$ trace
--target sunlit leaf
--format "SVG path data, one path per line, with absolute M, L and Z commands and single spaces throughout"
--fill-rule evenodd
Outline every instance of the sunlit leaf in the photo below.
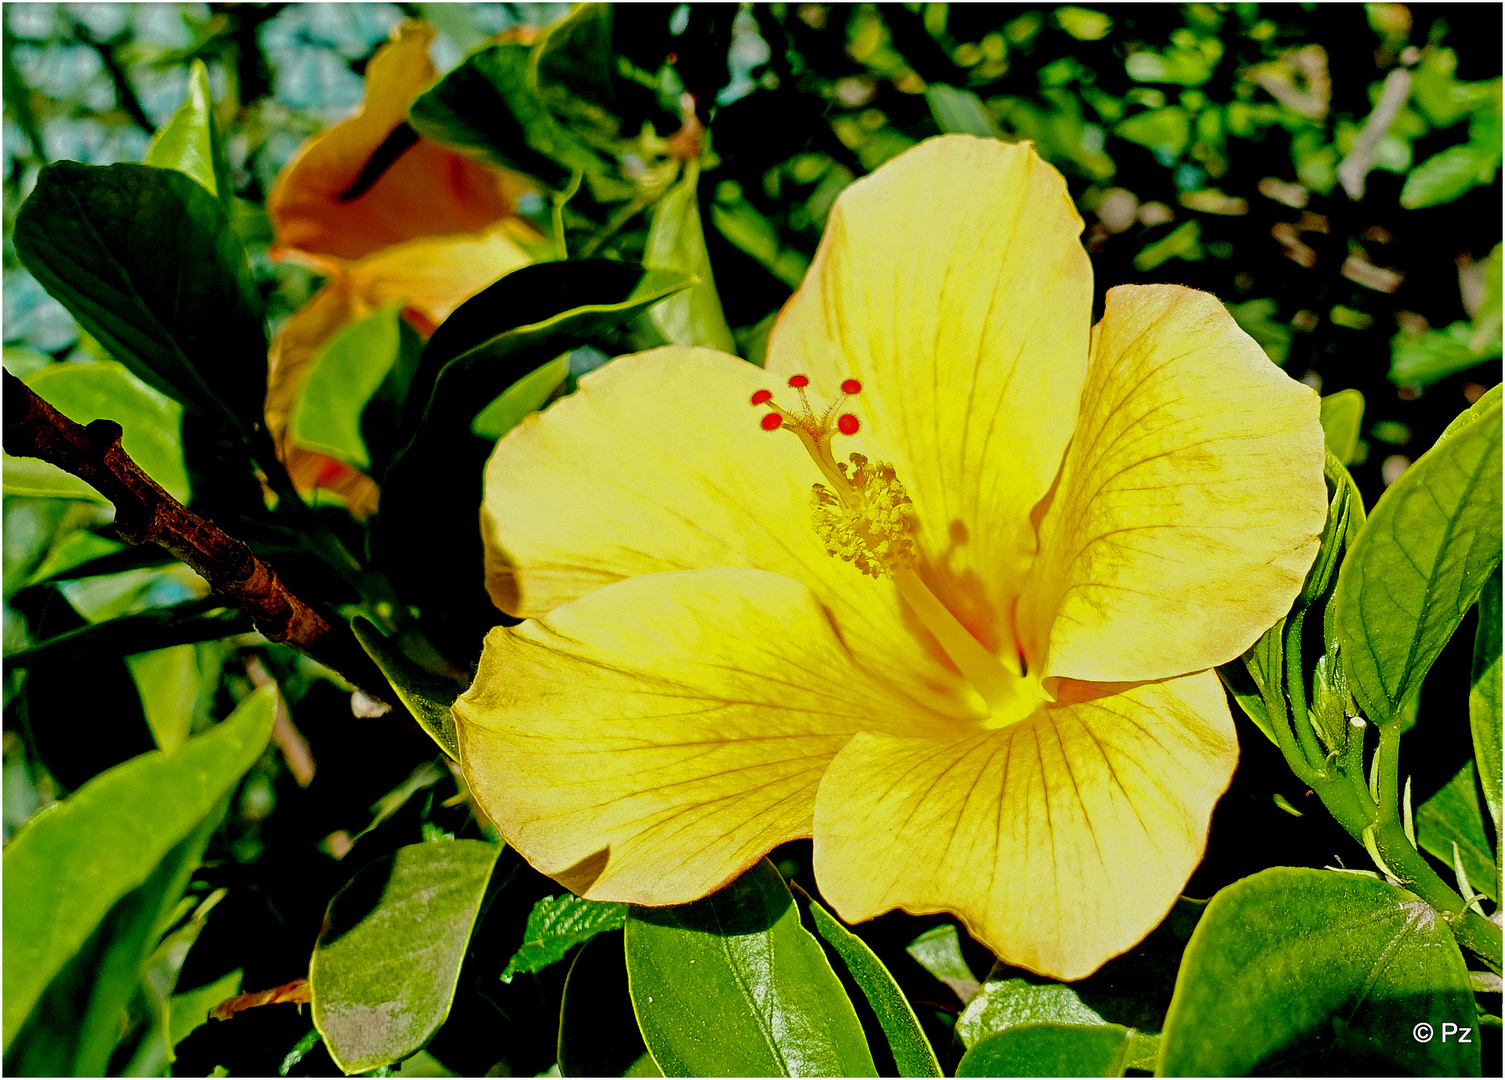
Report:
M 1036 1022 L 1014 1027 L 987 1037 L 963 1056 L 955 1074 L 959 1077 L 1054 1077 L 1060 1076 L 1121 1077 L 1128 1065 L 1135 1032 L 1118 1025 L 1092 1025 Z
M 1352 463 L 1360 433 L 1365 403 L 1362 393 L 1352 388 L 1324 396 L 1321 400 L 1321 420 L 1327 447 L 1343 466 Z
M 927 86 L 925 92 L 926 101 L 937 124 L 943 132 L 970 134 L 980 137 L 1001 138 L 1002 133 L 994 119 L 976 93 L 937 82 Z
M 775 868 L 766 859 L 722 890 L 694 903 L 676 907 L 631 909 L 626 929 L 627 964 L 634 1009 L 648 1049 L 665 1076 L 875 1076 L 876 1071 L 856 1014 L 816 940 L 802 927 L 791 894 Z
M 551 360 L 523 376 L 477 414 L 471 423 L 471 432 L 480 438 L 496 440 L 516 426 L 525 417 L 543 407 L 569 375 L 569 354 L 565 353 Z
M 562 959 L 574 947 L 602 933 L 624 928 L 628 910 L 625 904 L 593 901 L 566 894 L 538 900 L 529 914 L 522 944 L 509 961 L 501 976 L 503 983 L 510 983 L 516 974 L 537 972 Z
M 347 326 L 316 356 L 299 395 L 288 416 L 288 434 L 295 443 L 369 472 L 372 462 L 361 429 L 361 417 L 367 403 L 382 384 L 399 355 L 401 341 L 399 322 L 401 303 L 384 306 Z
M 1099 1013 L 1085 1004 L 1072 986 L 1050 980 L 1015 975 L 1005 978 L 990 978 L 968 1005 L 956 1024 L 957 1036 L 965 1046 L 976 1047 L 990 1037 L 1005 1030 L 1027 1024 L 1044 1023 L 1078 1025 L 1099 1025 L 1107 1022 Z
M 1443 150 L 1417 165 L 1408 175 L 1400 196 L 1400 206 L 1411 209 L 1435 206 L 1452 201 L 1474 187 L 1491 183 L 1497 173 L 1501 155 L 1498 144 L 1492 146 L 1470 142 Z
M 164 649 L 148 651 L 127 657 L 126 662 L 137 685 L 146 719 L 159 749 L 170 752 L 188 741 L 201 682 L 196 647 L 189 643 Z
M 390 856 L 364 868 L 333 898 L 309 965 L 313 1020 L 335 1062 L 347 1073 L 363 1072 L 402 1060 L 422 1048 L 447 1018 L 479 908 L 501 846 L 472 840 L 438 840 L 404 846 Z
M 1338 1071 L 1384 1075 L 1478 1075 L 1479 1042 L 1413 1039 L 1412 1027 L 1422 1020 L 1477 1026 L 1467 972 L 1457 944 L 1438 914 L 1413 894 L 1372 877 L 1323 870 L 1278 867 L 1247 877 L 1215 895 L 1187 948 L 1161 1040 L 1158 1074 L 1233 1076 L 1253 1073 L 1320 1074 Z
M 1452 423 L 1438 442 L 1384 492 L 1343 563 L 1337 585 L 1336 627 L 1352 693 L 1376 723 L 1391 722 L 1404 699 L 1416 688 L 1501 559 L 1501 400 L 1498 386 Z
M 1474 763 L 1470 761 L 1445 785 L 1416 809 L 1414 819 L 1416 839 L 1419 846 L 1449 867 L 1454 866 L 1454 845 L 1457 845 L 1460 861 L 1472 888 L 1498 902 L 1500 889 L 1499 874 L 1491 849 L 1476 791 L 1476 773 Z
M 449 707 L 464 688 L 455 680 L 428 670 L 406 655 L 366 618 L 358 617 L 351 622 L 352 631 L 357 640 L 376 663 L 408 711 L 451 760 L 458 760 L 458 741 Z
M 722 310 L 703 233 L 698 196 L 699 167 L 694 161 L 686 163 L 683 177 L 659 200 L 652 214 L 643 260 L 646 267 L 674 271 L 697 279 L 697 283 L 648 309 L 648 316 L 667 344 L 703 346 L 734 354 L 737 348 Z
M 190 67 L 185 101 L 162 128 L 154 136 L 143 159 L 143 163 L 157 167 L 177 169 L 200 183 L 211 193 L 227 203 L 232 196 L 227 168 L 213 117 L 213 102 L 207 68 L 201 59 L 194 59 Z
M 1481 593 L 1479 600 L 1479 625 L 1475 643 L 1469 704 L 1473 743 L 1480 782 L 1497 837 L 1501 828 L 1502 776 L 1502 708 L 1501 638 L 1502 634 L 1501 570 L 1497 567 L 1492 578 Z

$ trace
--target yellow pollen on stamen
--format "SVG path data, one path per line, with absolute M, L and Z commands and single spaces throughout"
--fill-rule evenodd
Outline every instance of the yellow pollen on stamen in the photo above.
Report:
M 1016 656 L 1002 661 L 982 645 L 956 618 L 915 572 L 917 552 L 913 535 L 912 501 L 891 463 L 871 461 L 860 453 L 849 454 L 849 462 L 837 461 L 831 449 L 835 433 L 854 434 L 860 425 L 852 414 L 840 414 L 841 405 L 861 387 L 853 379 L 844 384 L 842 397 L 817 414 L 804 391 L 809 380 L 795 375 L 789 385 L 798 391 L 803 408 L 797 413 L 777 405 L 768 391 L 760 391 L 751 402 L 772 410 L 764 417 L 764 430 L 788 430 L 797 436 L 829 484 L 813 484 L 810 505 L 813 526 L 828 554 L 853 564 L 860 572 L 874 578 L 891 578 L 903 599 L 982 699 L 984 727 L 1002 726 L 1024 718 L 1043 702 L 1053 700 L 1037 678 L 1022 677 Z

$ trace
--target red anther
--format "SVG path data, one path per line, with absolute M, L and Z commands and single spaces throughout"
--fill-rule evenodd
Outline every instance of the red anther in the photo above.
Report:
M 768 431 L 778 430 L 783 424 L 783 417 L 778 413 L 768 413 L 761 419 L 760 424 L 763 430 Z
M 772 395 L 771 391 L 764 389 L 760 389 L 753 394 L 750 400 L 753 406 L 764 404 L 772 399 Z
M 807 376 L 801 374 L 797 374 L 790 377 L 788 381 L 789 386 L 796 389 L 803 388 L 809 385 L 809 380 Z
M 848 379 L 841 384 L 841 389 L 844 394 L 853 395 L 860 393 L 862 387 L 860 382 L 855 379 Z
M 859 429 L 860 423 L 857 417 L 852 414 L 849 413 L 841 415 L 838 419 L 838 430 L 843 434 L 849 436 L 854 435 Z

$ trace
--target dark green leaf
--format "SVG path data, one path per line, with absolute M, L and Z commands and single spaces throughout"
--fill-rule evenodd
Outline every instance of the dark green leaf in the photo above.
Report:
M 1277 320 L 1278 302 L 1272 298 L 1257 298 L 1240 304 L 1227 305 L 1239 326 L 1259 344 L 1274 363 L 1283 366 L 1288 358 L 1293 336 L 1291 324 Z
M 274 694 L 260 690 L 247 698 L 227 720 L 192 740 L 175 753 L 151 752 L 100 775 L 17 835 L 4 851 L 4 1030 L 7 1047 L 53 978 L 94 933 L 117 902 L 161 871 L 168 853 L 200 829 L 266 745 L 272 727 Z M 179 879 L 186 885 L 186 873 L 174 867 L 163 887 Z M 143 950 L 134 961 L 133 976 L 145 954 Z
M 724 889 L 697 902 L 677 907 L 631 909 L 626 929 L 627 966 L 635 1014 L 651 1055 L 666 1076 L 876 1076 L 859 1020 L 818 943 L 801 925 L 790 891 L 766 858 Z
M 937 124 L 943 132 L 969 134 L 984 138 L 1002 138 L 1002 133 L 994 119 L 975 92 L 940 83 L 931 83 L 925 90 L 926 101 Z
M 1469 607 L 1479 595 L 1501 558 L 1501 400 L 1498 386 L 1456 420 L 1433 447 L 1384 492 L 1343 563 L 1336 590 L 1336 629 L 1352 693 L 1373 721 L 1386 724 L 1421 681 Z
M 1501 152 L 1498 143 L 1491 145 L 1470 142 L 1443 150 L 1413 168 L 1407 178 L 1400 196 L 1400 205 L 1409 209 L 1428 207 L 1450 202 L 1474 187 L 1492 183 L 1500 162 Z
M 618 929 L 593 938 L 578 952 L 566 978 L 560 1009 L 557 1054 L 560 1076 L 609 1077 L 628 1075 L 634 1064 L 645 1057 L 652 1066 L 633 1014 L 625 965 L 622 933 Z M 662 1075 L 654 1068 L 649 1075 Z
M 1479 600 L 1479 626 L 1476 637 L 1469 702 L 1473 743 L 1481 788 L 1498 838 L 1501 830 L 1502 772 L 1502 708 L 1501 638 L 1502 634 L 1501 569 L 1497 567 L 1490 581 L 1481 593 Z
M 28 576 L 21 587 L 26 587 L 54 578 L 65 578 L 78 569 L 105 557 L 126 550 L 129 546 L 85 529 L 80 529 L 69 533 L 55 543 L 44 558 Z
M 1133 1030 L 1116 1025 L 1087 1025 L 1063 1023 L 1029 1023 L 989 1036 L 966 1053 L 957 1067 L 957 1077 L 1042 1077 L 1075 1076 L 1113 1077 L 1122 1076 L 1130 1061 L 1134 1038 Z
M 708 347 L 735 354 L 737 348 L 722 310 L 703 233 L 698 196 L 699 166 L 689 161 L 682 177 L 658 202 L 652 214 L 643 260 L 649 268 L 673 271 L 698 280 L 696 284 L 648 309 L 648 317 L 667 344 Z
M 201 641 L 213 640 L 252 630 L 250 618 L 237 608 L 226 607 L 223 599 L 213 596 L 163 608 L 156 608 L 103 620 L 49 638 L 5 656 L 5 668 L 28 667 L 55 660 L 70 653 L 103 652 L 127 655 Z
M 594 901 L 568 894 L 540 899 L 529 914 L 522 943 L 501 974 L 501 980 L 508 984 L 516 974 L 537 972 L 562 959 L 574 947 L 602 933 L 622 929 L 626 923 L 627 909 L 625 904 Z
M 240 992 L 243 971 L 236 969 L 214 982 L 190 991 L 174 994 L 170 1001 L 169 1040 L 175 1046 L 208 1020 L 208 1011 L 222 1001 Z
M 479 908 L 501 847 L 475 840 L 440 840 L 405 846 L 389 857 L 363 868 L 332 900 L 309 966 L 313 1020 L 336 1064 L 347 1073 L 362 1072 L 398 1062 L 421 1049 L 447 1018 Z
M 424 730 L 452 760 L 458 761 L 458 742 L 450 706 L 464 688 L 455 680 L 429 670 L 402 652 L 367 619 L 357 616 L 350 625 L 357 640 L 376 663 L 403 704 Z
M 1348 389 L 1321 398 L 1321 421 L 1327 446 L 1340 463 L 1346 467 L 1352 462 L 1360 434 L 1365 403 L 1361 391 Z
M 1480 1065 L 1478 1039 L 1465 1046 L 1456 1039 L 1420 1042 L 1410 1034 L 1418 1021 L 1476 1026 L 1473 998 L 1462 956 L 1447 926 L 1427 904 L 1409 892 L 1369 876 L 1303 868 L 1273 868 L 1238 882 L 1215 895 L 1187 948 L 1161 1040 L 1159 1075 L 1229 1075 L 1278 1072 L 1285 1074 L 1477 1075 Z
M 372 463 L 361 430 L 362 414 L 369 400 L 382 384 L 399 355 L 401 344 L 399 321 L 401 305 L 393 303 L 345 326 L 315 357 L 305 383 L 288 416 L 288 434 L 298 444 L 369 472 Z
M 957 928 L 947 922 L 926 931 L 913 940 L 906 948 L 906 952 L 927 971 L 949 987 L 963 1004 L 968 1003 L 978 991 L 979 983 L 962 954 Z
M 613 165 L 553 117 L 535 89 L 529 47 L 505 42 L 475 52 L 415 101 L 408 116 L 415 130 L 435 140 L 475 150 L 497 165 L 538 176 L 553 187 L 561 187 L 575 171 L 583 173 L 594 197 L 601 202 L 632 198 L 632 187 L 617 176 Z
M 809 263 L 799 252 L 781 245 L 777 230 L 772 223 L 745 198 L 740 195 L 730 201 L 719 199 L 711 206 L 712 223 L 728 241 L 758 262 L 790 288 L 797 288 L 804 278 Z
M 1458 849 L 1458 856 L 1472 889 L 1498 902 L 1500 890 L 1499 873 L 1490 847 L 1476 790 L 1475 763 L 1469 762 L 1446 784 L 1416 810 L 1414 819 L 1416 840 L 1419 846 L 1449 867 L 1454 867 L 1454 844 Z
M 255 283 L 244 250 L 220 202 L 199 183 L 179 171 L 129 163 L 97 167 L 64 161 L 45 166 L 17 217 L 14 236 L 17 253 L 28 269 L 112 355 L 147 383 L 217 422 L 232 422 L 249 431 L 260 422 L 266 388 L 267 342 Z
M 862 939 L 852 933 L 822 906 L 795 884 L 794 889 L 809 905 L 817 932 L 835 950 L 862 991 L 882 1027 L 901 1077 L 939 1077 L 944 1075 L 935 1054 L 911 1006 L 892 975 Z
M 478 437 L 492 441 L 499 439 L 530 414 L 542 408 L 569 376 L 569 354 L 562 354 L 523 376 L 476 415 L 471 424 L 471 432 Z

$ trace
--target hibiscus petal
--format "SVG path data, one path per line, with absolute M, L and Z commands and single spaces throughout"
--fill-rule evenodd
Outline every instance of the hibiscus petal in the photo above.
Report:
M 582 379 L 577 392 L 525 421 L 500 441 L 487 467 L 482 515 L 488 589 L 496 605 L 515 616 L 537 616 L 622 578 L 682 569 L 746 566 L 784 575 L 806 585 L 826 608 L 855 655 L 912 696 L 945 707 L 959 693 L 960 678 L 922 644 L 928 636 L 902 605 L 891 580 L 875 580 L 827 554 L 810 521 L 810 492 L 821 473 L 792 434 L 762 431 L 749 398 L 768 381 L 762 370 L 709 349 L 671 347 L 615 360 Z M 861 438 L 843 442 L 860 448 Z
M 1034 546 L 1029 511 L 1049 488 L 1071 434 L 1089 353 L 1092 289 L 1091 264 L 1077 239 L 1083 227 L 1062 178 L 1026 144 L 1012 145 L 964 136 L 948 136 L 925 142 L 848 187 L 836 201 L 819 249 L 804 283 L 781 314 L 769 341 L 768 370 L 779 386 L 789 374 L 805 373 L 822 396 L 834 397 L 842 380 L 856 376 L 864 391 L 852 404 L 874 453 L 893 462 L 912 499 L 929 565 L 921 572 L 953 610 L 983 592 L 993 621 L 1006 620 Z M 1007 649 L 1007 635 L 963 619 L 986 644 Z
M 1212 808 L 1232 777 L 1238 747 L 1223 691 L 1214 673 L 1203 673 L 1038 712 L 1031 719 L 979 736 L 938 740 L 862 732 L 838 754 L 820 787 L 815 810 L 814 869 L 822 892 L 847 921 L 866 919 L 898 906 L 913 913 L 950 912 L 961 918 L 971 933 L 1007 962 L 1061 979 L 1081 978 L 1137 942 L 1164 917 L 1202 855 Z
M 279 177 L 266 206 L 280 245 L 347 258 L 358 258 L 386 246 L 420 236 L 475 232 L 511 212 L 515 182 L 503 173 L 422 137 L 404 151 L 363 194 L 342 200 L 382 144 L 404 119 L 412 100 L 438 76 L 427 53 L 436 30 L 420 21 L 402 23 L 391 41 L 376 53 L 367 68 L 367 94 L 360 113 L 310 140 Z
M 1040 525 L 1040 552 L 1019 603 L 1019 627 L 1027 658 L 1044 675 L 1099 681 L 1134 681 L 1168 677 L 1215 666 L 1240 654 L 1288 610 L 1315 555 L 1326 512 L 1318 396 L 1277 369 L 1213 296 L 1175 286 L 1125 287 L 1110 290 L 1082 400 L 1080 424 L 1067 454 L 1055 496 Z
M 859 672 L 820 605 L 802 585 L 776 575 L 751 570 L 706 570 L 631 578 L 560 608 L 544 619 L 491 631 L 474 685 L 454 705 L 461 759 L 473 793 L 509 843 L 540 870 L 587 897 L 658 905 L 691 901 L 723 885 L 777 844 L 809 834 L 815 795 L 823 770 L 859 725 L 904 726 L 905 706 Z

